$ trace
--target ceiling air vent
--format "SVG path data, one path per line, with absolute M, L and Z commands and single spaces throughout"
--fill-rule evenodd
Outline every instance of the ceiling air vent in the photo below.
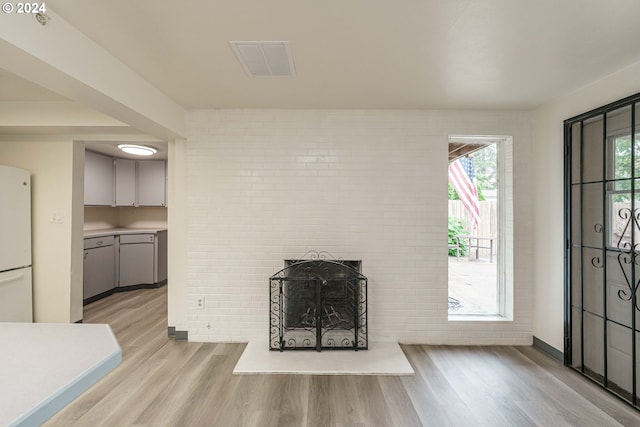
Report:
M 246 73 L 251 76 L 287 77 L 291 77 L 295 75 L 295 71 L 289 43 L 288 41 L 231 41 L 230 44 L 243 67 Z

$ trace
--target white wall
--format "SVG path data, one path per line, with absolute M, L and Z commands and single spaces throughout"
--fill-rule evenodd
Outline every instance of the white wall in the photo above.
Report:
M 153 227 L 163 228 L 167 227 L 167 208 L 163 207 L 128 207 L 124 208 L 118 208 L 119 222 L 118 227 L 138 228 L 155 228 Z
M 32 236 L 34 304 L 34 317 L 36 322 L 74 322 L 82 318 L 82 235 L 82 204 L 78 205 L 77 197 L 83 193 L 82 185 L 78 188 L 77 174 L 83 170 L 81 151 L 83 147 L 64 137 L 43 138 L 36 141 L 0 141 L 0 163 L 29 170 L 32 177 Z M 60 212 L 62 219 L 62 224 L 49 222 L 53 211 Z M 78 289 L 81 295 L 78 301 Z
M 84 230 L 96 230 L 112 228 L 167 228 L 167 208 L 163 207 L 84 207 Z
M 267 339 L 268 302 L 268 277 L 282 267 L 282 259 L 299 257 L 310 249 L 329 251 L 338 258 L 363 260 L 363 273 L 369 277 L 369 332 L 371 341 L 467 344 L 530 344 L 532 335 L 530 156 L 530 114 L 523 112 L 304 110 L 204 110 L 188 112 L 186 158 L 175 168 L 186 175 L 186 217 L 171 219 L 187 229 L 186 291 L 181 301 L 170 298 L 170 307 L 185 304 L 184 318 L 190 341 L 246 341 L 250 339 Z M 484 134 L 513 135 L 514 147 L 515 312 L 513 322 L 449 322 L 447 316 L 447 136 L 451 134 Z M 197 311 L 195 302 L 198 295 L 206 295 L 206 309 Z
M 168 302 L 168 326 L 174 327 L 179 331 L 186 331 L 188 326 L 187 289 L 187 231 L 188 227 L 187 220 L 186 170 L 187 166 L 186 155 L 186 140 L 181 139 L 169 142 L 167 171 L 168 175 L 168 201 L 167 218 L 169 231 L 168 236 Z
M 72 214 L 70 220 L 71 234 L 70 238 L 71 266 L 70 293 L 70 321 L 75 322 L 83 319 L 83 298 L 84 290 L 83 286 L 84 258 L 83 226 L 84 218 L 84 158 L 85 148 L 84 143 L 74 141 L 72 144 L 72 159 L 71 196 L 72 196 L 70 209 Z
M 83 230 L 97 230 L 113 228 L 117 228 L 119 223 L 119 217 L 117 208 L 107 207 L 101 207 L 93 206 L 84 208 L 84 219 Z
M 534 272 L 535 306 L 533 332 L 535 336 L 562 351 L 563 347 L 564 302 L 563 237 L 563 121 L 579 114 L 636 93 L 640 91 L 640 61 L 630 66 L 573 93 L 562 97 L 541 107 L 534 111 L 534 119 L 532 153 L 533 167 L 533 205 L 534 211 L 533 244 L 535 257 L 533 261 L 535 266 Z

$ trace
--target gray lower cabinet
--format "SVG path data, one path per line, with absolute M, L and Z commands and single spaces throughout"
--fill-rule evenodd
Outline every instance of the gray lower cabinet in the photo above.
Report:
M 167 270 L 168 272 L 168 234 L 167 230 L 161 230 L 163 231 L 158 231 L 156 239 L 156 254 L 155 258 L 156 262 L 155 275 L 156 273 L 155 279 L 156 283 L 163 283 L 167 281 L 168 277 Z
M 83 300 L 87 303 L 95 300 L 98 295 L 104 294 L 110 291 L 127 289 L 114 289 L 142 285 L 149 285 L 158 286 L 167 282 L 167 230 L 161 230 L 151 233 L 145 233 L 123 234 L 99 237 L 84 238 L 84 289 Z
M 155 260 L 156 234 L 124 234 L 120 236 L 119 277 L 119 286 L 122 287 L 145 284 L 154 284 Z
M 116 283 L 115 270 L 115 259 L 114 236 L 104 236 L 106 237 L 88 238 L 84 240 L 84 258 L 83 299 L 86 300 L 100 294 L 114 289 Z

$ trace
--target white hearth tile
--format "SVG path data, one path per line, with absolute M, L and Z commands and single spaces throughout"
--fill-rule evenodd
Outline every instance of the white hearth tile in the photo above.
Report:
M 356 351 L 350 350 L 326 350 L 318 352 L 312 350 L 286 351 L 282 352 L 269 350 L 268 341 L 251 341 L 247 345 L 233 372 L 234 375 L 287 374 L 312 375 L 395 375 L 400 376 L 415 375 L 414 371 L 398 343 L 369 343 L 369 349 Z

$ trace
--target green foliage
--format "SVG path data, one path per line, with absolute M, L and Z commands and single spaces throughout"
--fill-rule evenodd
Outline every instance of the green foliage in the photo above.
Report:
M 459 200 L 459 197 L 456 191 L 453 186 L 449 183 L 448 186 L 448 200 Z
M 632 169 L 631 158 L 632 158 L 631 147 L 631 136 L 627 135 L 613 139 L 614 148 L 613 157 L 613 173 L 615 181 L 614 186 L 617 193 L 613 195 L 612 201 L 615 203 L 630 202 L 631 179 L 634 170 L 637 177 L 640 170 L 640 147 L 636 142 L 633 157 L 635 158 L 635 165 Z M 636 141 L 640 135 L 636 135 Z
M 481 201 L 486 201 L 483 191 L 482 187 L 479 182 L 476 186 L 477 191 L 478 195 L 478 200 Z
M 455 237 L 464 234 L 465 228 L 463 221 L 461 219 L 453 217 L 448 217 L 448 245 L 455 245 L 456 241 Z M 460 240 L 460 255 L 462 256 L 467 254 L 467 244 L 465 240 Z M 449 256 L 456 256 L 456 249 L 449 249 Z
M 474 164 L 476 180 L 479 196 L 484 188 L 484 190 L 496 190 L 498 185 L 497 168 L 497 144 L 493 143 L 486 146 L 487 147 L 473 153 Z M 480 200 L 484 200 L 482 197 Z

